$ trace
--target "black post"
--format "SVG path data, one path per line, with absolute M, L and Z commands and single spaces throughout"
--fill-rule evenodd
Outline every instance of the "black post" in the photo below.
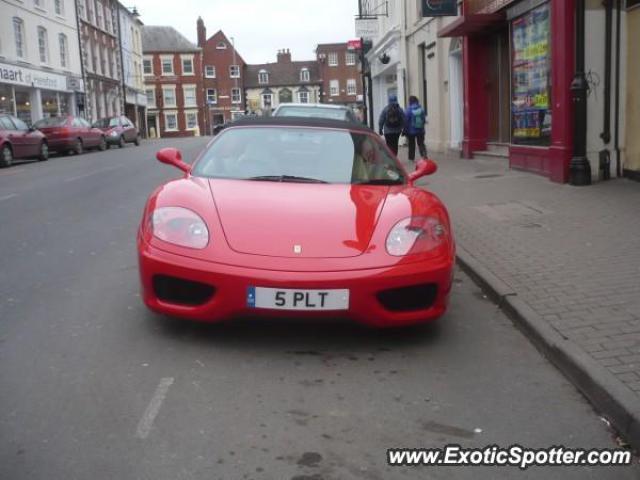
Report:
M 591 185 L 591 170 L 589 162 L 586 156 L 587 116 L 587 99 L 588 85 L 585 74 L 585 0 L 576 0 L 576 72 L 571 87 L 575 109 L 574 116 L 574 150 L 570 165 L 569 184 L 576 186 Z

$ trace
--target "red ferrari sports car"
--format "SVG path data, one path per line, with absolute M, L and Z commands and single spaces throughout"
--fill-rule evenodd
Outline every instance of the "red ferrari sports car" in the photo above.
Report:
M 418 178 L 436 172 L 436 163 L 422 158 L 414 172 L 408 173 L 376 134 L 364 126 L 331 120 L 276 117 L 239 119 L 212 140 L 192 165 L 183 162 L 179 151 L 169 147 L 158 152 L 157 158 L 182 170 L 185 177 L 168 182 L 155 190 L 147 201 L 138 234 L 139 265 L 144 303 L 152 310 L 172 316 L 208 322 L 258 316 L 283 317 L 343 318 L 374 326 L 389 327 L 432 321 L 445 313 L 452 282 L 455 246 L 447 210 L 435 195 L 413 185 Z

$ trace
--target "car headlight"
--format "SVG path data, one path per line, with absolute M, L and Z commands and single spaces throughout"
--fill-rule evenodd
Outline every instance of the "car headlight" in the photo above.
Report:
M 203 219 L 193 211 L 182 207 L 162 207 L 155 209 L 150 217 L 149 224 L 152 234 L 156 237 L 166 242 L 185 247 L 197 249 L 202 249 L 206 247 L 209 241 L 209 234 L 207 226 Z
M 118 136 L 118 132 L 114 130 L 115 131 L 112 131 L 108 134 L 113 137 Z
M 448 235 L 447 229 L 440 219 L 430 216 L 417 216 L 406 218 L 396 223 L 388 235 L 386 241 L 386 249 L 389 254 L 395 256 L 404 256 L 408 254 L 424 253 L 439 247 L 446 242 Z

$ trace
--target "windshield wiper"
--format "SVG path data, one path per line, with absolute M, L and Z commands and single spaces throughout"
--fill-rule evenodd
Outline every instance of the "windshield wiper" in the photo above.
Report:
M 248 178 L 247 180 L 258 181 L 288 182 L 311 183 L 328 183 L 326 181 L 314 178 L 297 176 L 287 175 L 267 175 L 263 176 L 257 176 Z
M 359 185 L 399 185 L 404 183 L 404 180 L 401 178 L 395 180 L 389 179 L 375 179 L 356 181 L 352 182 L 352 184 Z

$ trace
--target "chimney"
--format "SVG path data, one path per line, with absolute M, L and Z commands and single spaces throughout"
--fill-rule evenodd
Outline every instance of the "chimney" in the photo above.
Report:
M 291 55 L 289 49 L 282 49 L 284 50 L 279 50 L 277 56 L 277 63 L 291 63 Z
M 197 37 L 198 47 L 203 48 L 206 42 L 206 27 L 205 27 L 203 19 L 200 17 L 198 17 L 197 24 Z

